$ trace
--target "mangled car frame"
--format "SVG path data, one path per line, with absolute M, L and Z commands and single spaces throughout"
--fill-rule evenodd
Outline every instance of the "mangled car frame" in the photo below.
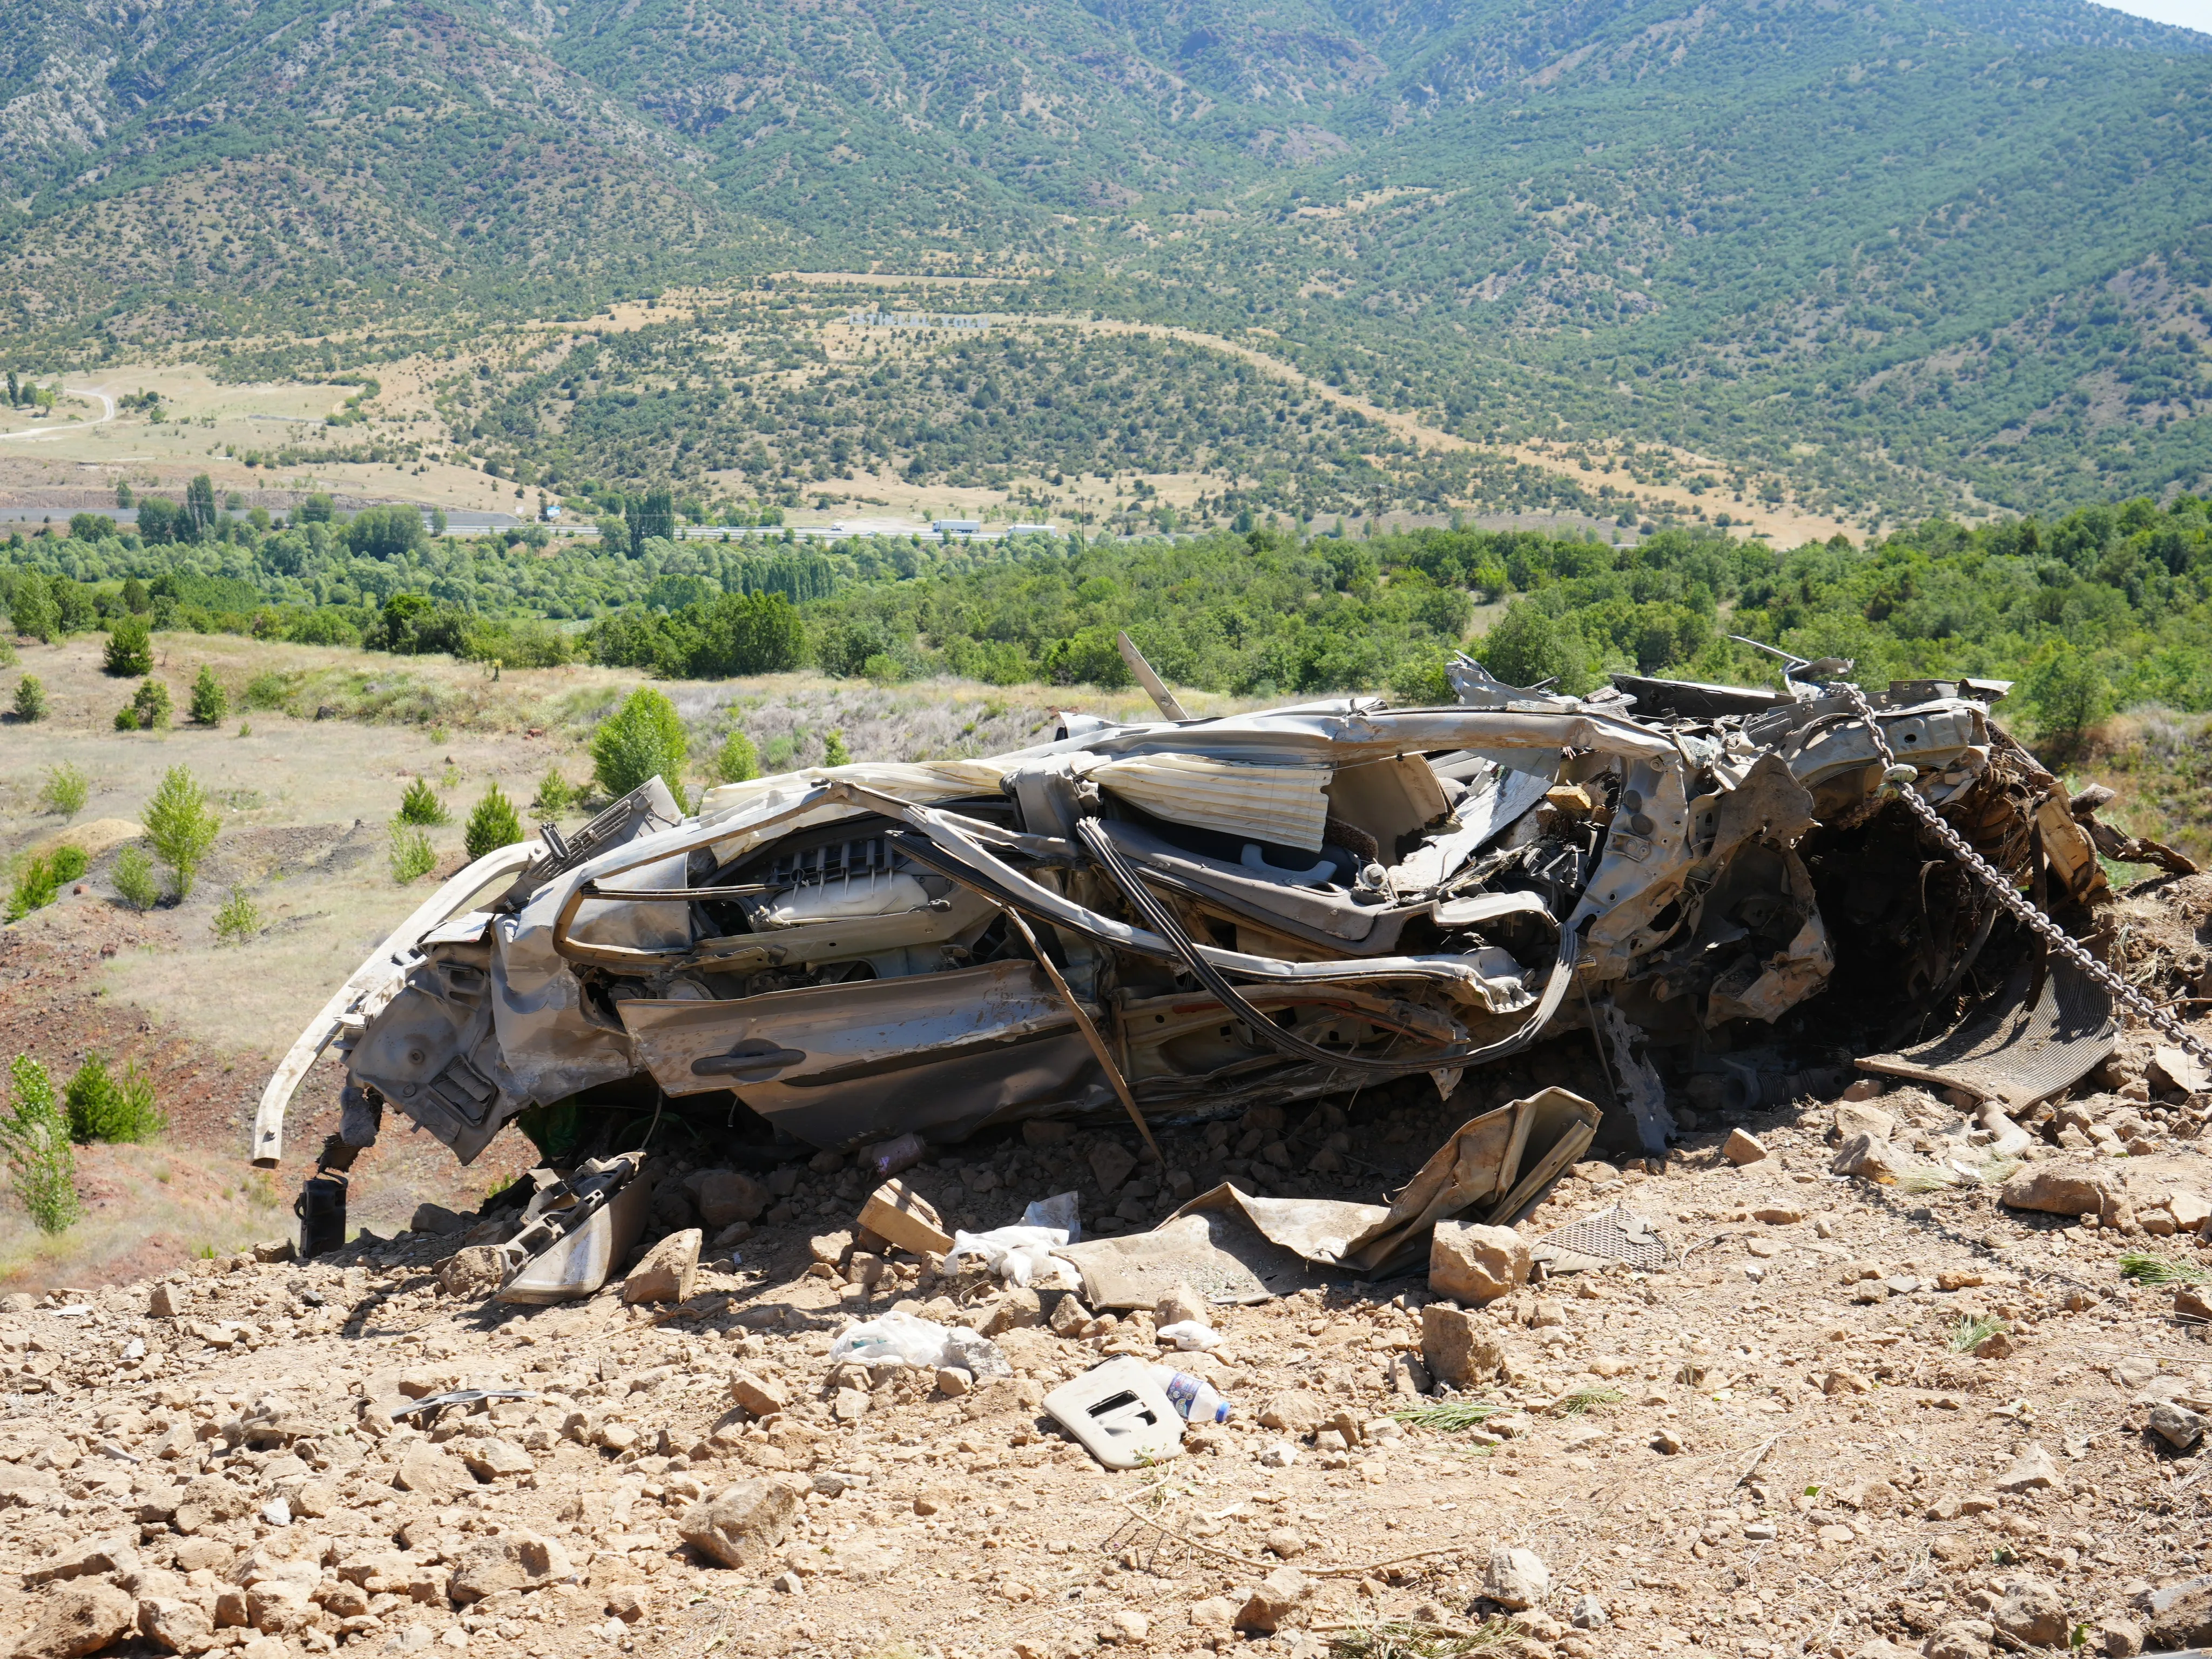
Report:
M 470 1161 L 517 1115 L 620 1096 L 800 1155 L 914 1133 L 941 1144 L 1033 1115 L 1206 1117 L 1425 1072 L 1448 1093 L 1466 1073 L 1563 1034 L 1596 1042 L 1620 1108 L 1652 1152 L 1674 1131 L 1656 1062 L 1733 1078 L 1747 1097 L 1816 1036 L 1831 1058 L 1949 1028 L 1984 1059 L 2028 1025 L 2085 1069 L 2111 1048 L 2109 1006 L 2044 962 L 2030 933 L 1930 842 L 1895 794 L 1914 790 L 1994 868 L 2058 909 L 2102 887 L 2090 819 L 1990 717 L 2002 684 L 1922 681 L 1861 696 L 1800 662 L 1773 691 L 1626 678 L 1586 700 L 1505 686 L 1464 659 L 1451 670 L 1459 707 L 1400 709 L 1363 697 L 1213 717 L 1127 723 L 1067 714 L 1051 742 L 995 758 L 842 766 L 717 787 L 690 817 L 656 779 L 566 838 L 555 830 L 486 855 L 447 883 L 332 997 L 270 1079 L 254 1130 L 257 1162 L 281 1158 L 286 1103 L 319 1053 L 335 1045 L 347 1073 L 343 1123 L 324 1160 L 340 1169 L 392 1108 Z

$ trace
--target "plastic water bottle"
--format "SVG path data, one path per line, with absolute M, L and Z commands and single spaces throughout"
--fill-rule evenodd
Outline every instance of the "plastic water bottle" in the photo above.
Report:
M 1165 1367 L 1154 1367 L 1168 1398 L 1186 1421 L 1224 1423 L 1231 1413 L 1230 1403 L 1203 1378 Z

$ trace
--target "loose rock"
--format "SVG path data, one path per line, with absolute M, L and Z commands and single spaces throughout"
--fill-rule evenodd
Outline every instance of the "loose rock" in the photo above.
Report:
M 624 1282 L 621 1297 L 626 1304 L 678 1303 L 689 1300 L 693 1292 L 702 1235 L 698 1228 L 689 1228 L 671 1234 L 652 1248 L 630 1272 Z
M 788 1486 L 763 1479 L 739 1481 L 684 1512 L 678 1528 L 684 1540 L 719 1565 L 734 1568 L 750 1568 L 765 1564 L 782 1540 L 799 1508 L 799 1498 Z
M 1511 1228 L 1441 1222 L 1433 1230 L 1429 1267 L 1429 1284 L 1433 1293 L 1464 1303 L 1483 1304 L 1508 1294 L 1528 1283 L 1532 1265 L 1529 1244 Z

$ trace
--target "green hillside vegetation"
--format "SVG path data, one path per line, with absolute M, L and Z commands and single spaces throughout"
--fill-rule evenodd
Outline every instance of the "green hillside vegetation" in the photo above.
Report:
M 1015 499 L 1044 507 L 1047 495 L 1027 480 L 1091 495 L 1094 508 L 1161 530 L 1222 524 L 1250 508 L 1297 513 L 1303 520 L 1405 508 L 1433 513 L 1452 500 L 1498 507 L 1574 508 L 1614 516 L 1611 488 L 1586 490 L 1558 473 L 1490 455 L 1423 451 L 1372 421 L 1216 349 L 1144 335 L 1085 336 L 1065 328 L 999 327 L 980 336 L 878 339 L 856 360 L 831 360 L 806 325 L 842 313 L 849 297 L 802 295 L 767 310 L 751 303 L 716 307 L 701 319 L 578 337 L 498 373 L 457 374 L 440 387 L 452 444 L 498 474 L 590 498 L 607 482 L 665 477 L 696 501 L 802 504 L 807 485 L 850 472 L 894 470 L 910 483 L 1013 489 Z M 1141 475 L 1211 473 L 1223 486 L 1177 513 L 1146 498 L 1158 492 Z M 1114 504 L 1100 484 L 1127 475 L 1133 497 Z
M 389 517 L 267 531 L 222 516 L 204 540 L 147 545 L 137 537 L 9 538 L 0 590 L 17 631 L 51 639 L 146 617 L 155 630 L 197 629 L 532 665 L 584 657 L 668 677 L 733 678 L 811 665 L 833 675 L 895 681 L 949 674 L 993 683 L 1127 684 L 1112 635 L 1126 628 L 1171 681 L 1254 696 L 1385 690 L 1404 701 L 1447 702 L 1442 665 L 1462 646 L 1517 684 L 1550 678 L 1578 692 L 1613 670 L 1771 684 L 1772 661 L 1724 636 L 1740 633 L 1810 657 L 1850 656 L 1865 680 L 1971 675 L 2026 681 L 2046 721 L 2078 727 L 2083 709 L 2142 706 L 2212 711 L 2212 507 L 2186 495 L 2162 508 L 2147 499 L 1977 528 L 1940 518 L 1862 548 L 1840 538 L 1781 553 L 1707 529 L 1664 531 L 1630 545 L 1514 532 L 1434 529 L 1356 542 L 1278 529 L 1086 544 L 1041 536 L 982 546 L 855 538 L 817 551 L 759 534 L 727 542 L 645 538 L 638 554 L 573 543 L 538 549 L 527 538 L 429 539 L 391 537 Z M 2071 716 L 2056 701 L 2060 680 L 2074 689 Z M 252 685 L 239 702 L 265 706 Z
M 574 4 L 185 0 L 140 15 L 24 0 L 0 11 L 0 351 L 36 372 L 186 346 L 244 378 L 289 351 L 336 375 L 410 349 L 478 347 L 517 318 L 584 316 L 609 299 L 800 268 L 989 275 L 1012 312 L 1171 322 L 1247 342 L 1370 398 L 1476 437 L 1672 446 L 1709 456 L 1746 487 L 1871 526 L 2212 487 L 2212 245 L 2206 38 L 2067 0 L 1881 0 L 1850 9 L 1638 1 L 1608 10 L 1489 1 L 1096 7 L 1055 0 L 1015 12 L 963 0 L 830 15 L 785 0 L 580 0 Z M 1032 465 L 1022 450 L 1066 441 L 1059 471 L 1207 448 L 1287 472 L 1317 501 L 1369 495 L 1397 459 L 1344 459 L 1341 433 L 1316 432 L 1310 460 L 1281 469 L 1253 424 L 1230 420 L 1221 367 L 1015 363 L 1006 345 L 981 371 L 1008 400 L 995 429 L 943 385 L 892 385 L 878 409 L 850 380 L 792 393 L 804 410 L 835 396 L 819 429 L 774 406 L 779 432 L 750 431 L 730 401 L 763 369 L 718 370 L 678 412 L 637 406 L 516 380 L 453 412 L 514 466 L 554 467 L 629 489 L 761 449 L 775 477 L 882 441 L 933 473 Z M 1110 431 L 1069 380 L 1127 385 L 1140 429 Z M 1448 480 L 1394 481 L 1411 500 Z

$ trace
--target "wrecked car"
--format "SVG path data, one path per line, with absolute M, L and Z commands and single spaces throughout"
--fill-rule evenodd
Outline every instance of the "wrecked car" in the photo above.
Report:
M 1858 702 L 1796 659 L 1774 690 L 1625 677 L 1586 699 L 1511 686 L 1462 658 L 1450 670 L 1455 707 L 1397 708 L 1369 696 L 1193 720 L 1160 688 L 1161 720 L 1126 724 L 1069 713 L 1047 744 L 991 758 L 848 764 L 714 787 L 692 814 L 656 779 L 566 836 L 550 825 L 456 874 L 336 992 L 270 1079 L 253 1132 L 257 1163 L 282 1158 L 287 1102 L 325 1048 L 343 1061 L 343 1124 L 323 1155 L 330 1182 L 394 1110 L 470 1161 L 513 1121 L 556 1164 L 638 1145 L 649 1112 L 776 1158 L 916 1134 L 940 1145 L 1032 1116 L 1204 1118 L 1425 1073 L 1448 1097 L 1469 1073 L 1547 1040 L 1595 1041 L 1620 1109 L 1653 1153 L 1675 1132 L 1661 1070 L 1708 1076 L 1749 1105 L 1808 1066 L 1882 1049 L 1868 1065 L 1940 1079 L 1949 1063 L 1996 1063 L 2022 1039 L 2069 1083 L 2112 1048 L 2111 1012 L 1902 811 L 1897 792 L 1913 790 L 1993 866 L 2051 909 L 2089 901 L 2103 885 L 2092 818 L 1991 717 L 2001 683 L 1900 682 Z

